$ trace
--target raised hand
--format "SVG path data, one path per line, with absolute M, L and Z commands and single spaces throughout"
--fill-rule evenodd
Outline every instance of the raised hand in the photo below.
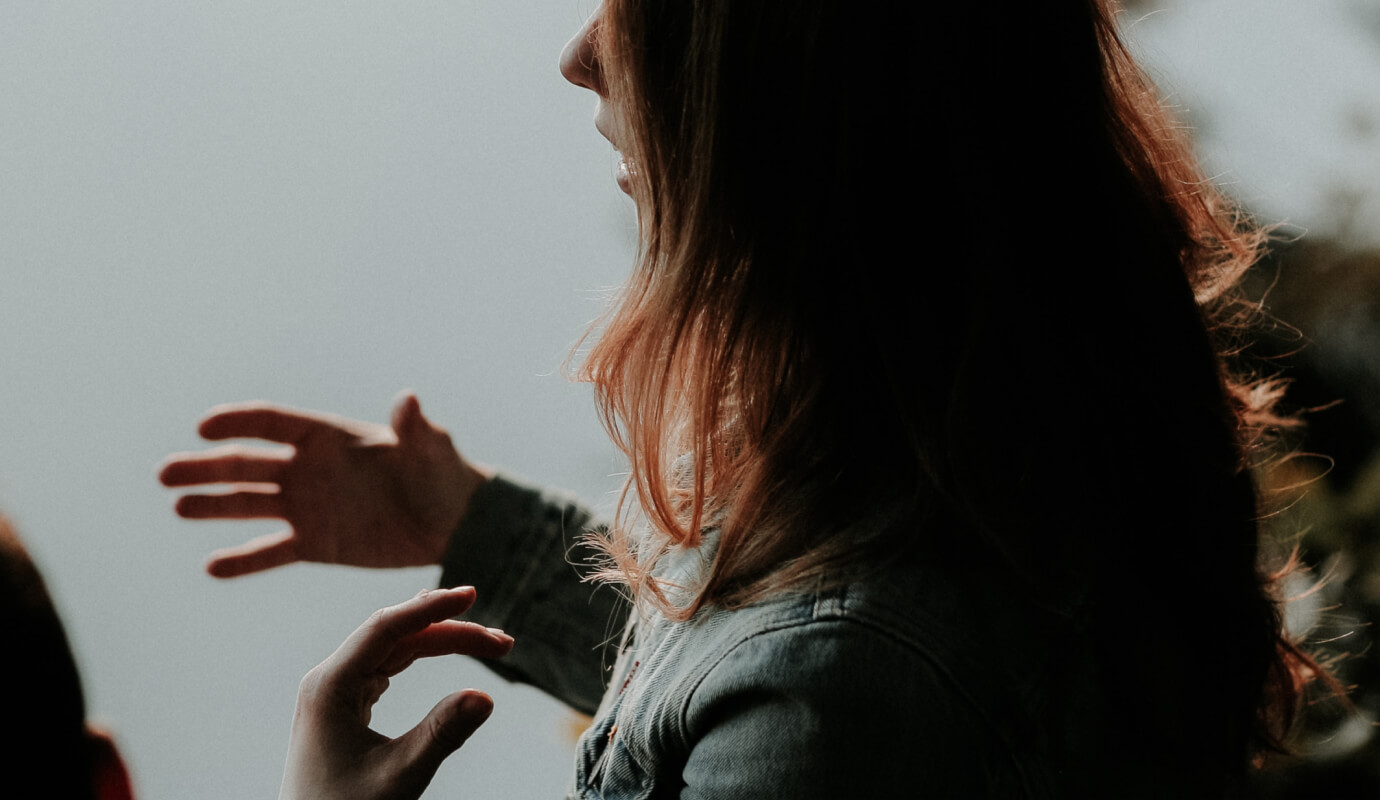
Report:
M 389 679 L 423 657 L 458 654 L 495 658 L 506 655 L 514 641 L 502 632 L 471 623 L 447 619 L 464 612 L 475 600 L 475 591 L 471 586 L 456 589 L 425 591 L 409 601 L 377 612 L 350 636 L 335 653 L 307 674 L 300 686 L 280 800 L 411 800 L 420 796 L 445 758 L 458 749 L 492 712 L 492 700 L 485 694 L 471 690 L 454 693 L 441 700 L 420 723 L 394 740 L 369 729 L 372 708 L 389 685 Z
M 403 394 L 393 409 L 391 427 L 264 403 L 243 403 L 215 407 L 200 423 L 199 432 L 205 439 L 257 438 L 290 446 L 285 448 L 233 445 L 169 456 L 159 472 L 161 483 L 172 488 L 225 483 L 228 492 L 184 495 L 176 501 L 176 513 L 188 519 L 234 519 L 275 518 L 287 521 L 289 529 L 213 553 L 206 567 L 214 577 L 235 577 L 303 560 L 369 567 L 400 567 L 438 564 L 450 535 L 466 513 L 471 495 L 488 478 L 486 471 L 460 457 L 447 433 L 424 418 L 415 395 Z

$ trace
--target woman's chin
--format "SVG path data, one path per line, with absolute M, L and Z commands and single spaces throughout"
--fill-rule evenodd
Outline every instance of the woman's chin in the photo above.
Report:
M 615 177 L 617 184 L 621 191 L 630 196 L 632 195 L 632 171 L 626 158 L 620 155 L 617 164 Z

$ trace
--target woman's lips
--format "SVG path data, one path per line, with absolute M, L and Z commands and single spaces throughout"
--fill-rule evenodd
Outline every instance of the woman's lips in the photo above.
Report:
M 602 104 L 595 117 L 595 127 L 598 133 L 614 146 L 614 153 L 617 158 L 616 175 L 616 181 L 620 189 L 631 197 L 631 178 L 636 172 L 635 166 L 630 165 L 630 161 L 619 149 L 614 137 L 609 134 L 605 108 Z

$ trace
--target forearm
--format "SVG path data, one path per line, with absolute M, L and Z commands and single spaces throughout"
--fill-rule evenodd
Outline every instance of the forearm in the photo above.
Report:
M 503 662 L 482 662 L 503 678 L 533 684 L 578 710 L 592 714 L 603 694 L 607 666 L 612 665 L 615 647 L 629 608 L 614 588 L 584 582 L 596 552 L 582 540 L 585 532 L 598 526 L 592 514 L 568 495 L 534 489 L 499 475 L 476 490 L 465 518 L 454 534 L 443 558 L 442 586 L 474 585 L 481 598 L 467 617 L 513 634 L 518 644 Z

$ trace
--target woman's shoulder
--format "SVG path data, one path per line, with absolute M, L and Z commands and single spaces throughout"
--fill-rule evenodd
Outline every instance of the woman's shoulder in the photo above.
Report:
M 718 774 L 761 774 L 769 785 L 809 789 L 800 797 L 857 795 L 861 773 L 875 792 L 899 790 L 922 773 L 940 796 L 1028 795 L 1026 774 L 1040 767 L 1027 761 L 1016 717 L 1023 717 L 1020 669 L 1001 640 L 1008 633 L 973 615 L 986 613 L 960 595 L 967 591 L 944 573 L 920 562 L 899 562 L 841 586 L 786 594 L 738 609 L 706 608 L 687 622 L 659 622 L 648 626 L 625 704 L 645 725 L 628 746 L 649 758 L 685 747 L 685 778 L 711 787 Z
M 1007 678 L 1009 673 L 1030 673 L 1042 650 L 1054 650 L 1070 638 L 1075 625 L 1069 618 L 1034 604 L 1009 582 L 980 570 L 962 570 L 920 557 L 899 558 L 846 582 L 807 591 L 788 591 L 758 603 L 736 609 L 708 608 L 687 623 L 687 633 L 698 639 L 707 661 L 743 656 L 738 651 L 759 652 L 768 659 L 772 653 L 805 647 L 820 653 L 808 663 L 816 671 L 829 664 L 851 671 L 891 668 L 892 664 L 921 665 L 951 677 L 952 682 L 964 686 L 986 676 Z M 875 647 L 894 652 L 886 664 L 875 663 L 864 654 Z M 848 647 L 820 649 L 831 638 L 848 643 Z M 1066 664 L 1067 651 L 1058 658 Z
M 874 721 L 894 712 L 901 731 L 911 727 L 901 718 L 932 716 L 943 708 L 969 716 L 979 698 L 973 691 L 973 664 L 992 663 L 991 633 L 961 622 L 970 612 L 959 599 L 936 589 L 942 576 L 930 575 L 928 570 L 911 567 L 883 571 L 850 583 L 807 593 L 786 594 L 758 604 L 733 610 L 711 610 L 699 649 L 704 655 L 695 667 L 702 677 L 688 707 L 716 702 L 721 692 L 730 694 L 750 685 L 753 691 L 774 691 L 801 703 L 844 710 L 866 708 Z

